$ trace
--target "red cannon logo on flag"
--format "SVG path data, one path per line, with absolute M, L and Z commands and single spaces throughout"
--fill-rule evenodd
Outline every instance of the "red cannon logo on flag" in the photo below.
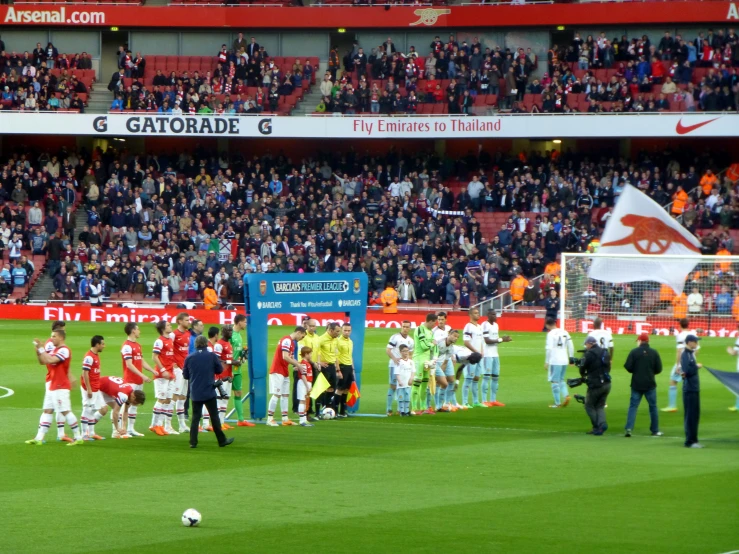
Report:
M 687 239 L 678 231 L 657 218 L 630 214 L 620 219 L 621 224 L 634 229 L 630 235 L 617 240 L 602 244 L 603 247 L 629 245 L 633 245 L 640 254 L 663 254 L 675 243 L 682 245 L 694 252 L 700 253 L 699 249 Z

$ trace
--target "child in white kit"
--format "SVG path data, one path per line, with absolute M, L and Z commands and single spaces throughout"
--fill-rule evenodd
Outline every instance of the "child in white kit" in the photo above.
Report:
M 415 373 L 415 365 L 410 357 L 410 349 L 405 345 L 400 345 L 399 352 L 401 357 L 395 368 L 394 373 L 397 380 L 397 389 L 398 409 L 401 416 L 410 416 L 411 388 Z

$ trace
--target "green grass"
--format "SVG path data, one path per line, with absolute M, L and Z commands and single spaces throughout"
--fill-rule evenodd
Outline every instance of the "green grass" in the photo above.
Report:
M 613 388 L 607 412 L 611 429 L 604 438 L 584 435 L 590 423 L 579 403 L 562 410 L 548 410 L 551 394 L 543 367 L 544 334 L 516 334 L 513 343 L 501 346 L 502 375 L 499 397 L 508 407 L 413 418 L 358 418 L 318 423 L 315 428 L 240 428 L 230 433 L 237 441 L 227 449 L 218 449 L 211 435 L 202 436 L 199 450 L 189 450 L 186 436 L 104 441 L 68 449 L 53 440 L 41 448 L 22 444 L 35 434 L 42 400 L 44 368 L 37 365 L 30 340 L 48 336 L 48 322 L 0 322 L 4 337 L 0 385 L 15 390 L 15 395 L 0 400 L 0 504 L 10 510 L 0 525 L 0 552 L 274 552 L 458 552 L 719 553 L 739 549 L 739 415 L 727 411 L 735 398 L 709 374 L 702 372 L 702 416 L 700 434 L 705 450 L 683 448 L 682 414 L 660 414 L 665 438 L 649 438 L 646 404 L 641 405 L 634 438 L 623 438 L 629 379 L 622 365 L 634 337 L 617 337 Z M 368 330 L 362 392 L 362 412 L 384 413 L 387 388 L 386 340 L 391 331 Z M 120 375 L 121 324 L 70 323 L 68 331 L 76 377 L 91 334 L 104 333 L 109 348 L 102 354 L 103 374 Z M 724 350 L 734 340 L 714 338 L 703 341 L 699 359 L 708 365 L 733 370 L 735 362 Z M 654 337 L 668 370 L 659 377 L 659 404 L 665 406 L 669 371 L 674 354 L 674 338 Z M 191 506 L 204 514 L 202 527 L 190 530 L 180 525 L 180 514 Z M 154 338 L 153 326 L 145 327 L 141 340 L 147 357 Z M 141 432 L 148 425 L 151 405 L 148 401 L 137 426 Z M 79 417 L 80 401 L 76 387 L 72 390 L 73 407 Z M 106 419 L 98 428 L 109 437 L 110 425 Z M 269 329 L 274 343 L 282 329 Z

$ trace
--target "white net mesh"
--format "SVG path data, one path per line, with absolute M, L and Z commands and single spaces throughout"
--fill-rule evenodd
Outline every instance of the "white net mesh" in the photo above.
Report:
M 739 273 L 739 256 L 702 257 L 683 281 L 686 263 L 684 258 L 666 258 L 662 256 L 644 256 L 638 259 L 614 256 L 598 256 L 597 264 L 601 266 L 601 274 L 622 274 L 623 268 L 639 261 L 649 268 L 656 280 L 643 280 L 632 282 L 611 282 L 588 277 L 595 259 L 594 255 L 563 255 L 564 277 L 564 309 L 562 323 L 569 332 L 586 333 L 592 329 L 592 321 L 599 316 L 614 334 L 635 334 L 646 333 L 663 335 L 674 334 L 679 319 L 686 317 L 690 318 L 690 327 L 705 336 L 736 336 L 739 317 L 739 297 L 737 277 Z M 671 286 L 658 282 L 656 275 L 668 275 L 667 279 L 674 283 L 676 279 L 683 284 L 683 291 L 675 291 Z

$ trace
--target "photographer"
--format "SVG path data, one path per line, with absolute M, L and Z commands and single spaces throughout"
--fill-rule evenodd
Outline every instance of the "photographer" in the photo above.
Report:
M 650 422 L 650 429 L 653 436 L 662 436 L 659 427 L 656 393 L 656 384 L 655 375 L 662 373 L 662 363 L 659 353 L 649 346 L 649 337 L 648 333 L 643 333 L 637 338 L 638 346 L 630 352 L 624 365 L 625 369 L 632 374 L 631 385 L 631 396 L 625 432 L 625 437 L 631 437 L 642 396 L 646 397 L 649 406 Z
M 610 367 L 611 363 L 608 352 L 599 346 L 595 338 L 589 335 L 584 344 L 586 350 L 578 365 L 583 381 L 588 388 L 584 401 L 585 409 L 592 422 L 592 430 L 587 433 L 598 436 L 604 434 L 608 427 L 606 420 L 605 405 L 611 389 Z
M 184 364 L 183 377 L 189 381 L 190 399 L 192 403 L 192 418 L 190 426 L 190 448 L 196 448 L 198 441 L 198 433 L 204 405 L 211 418 L 213 430 L 221 447 L 225 447 L 233 442 L 233 438 L 227 439 L 222 430 L 218 413 L 215 375 L 223 373 L 223 367 L 219 358 L 215 353 L 208 351 L 208 339 L 203 335 L 196 337 L 195 344 L 196 351 L 187 357 Z

